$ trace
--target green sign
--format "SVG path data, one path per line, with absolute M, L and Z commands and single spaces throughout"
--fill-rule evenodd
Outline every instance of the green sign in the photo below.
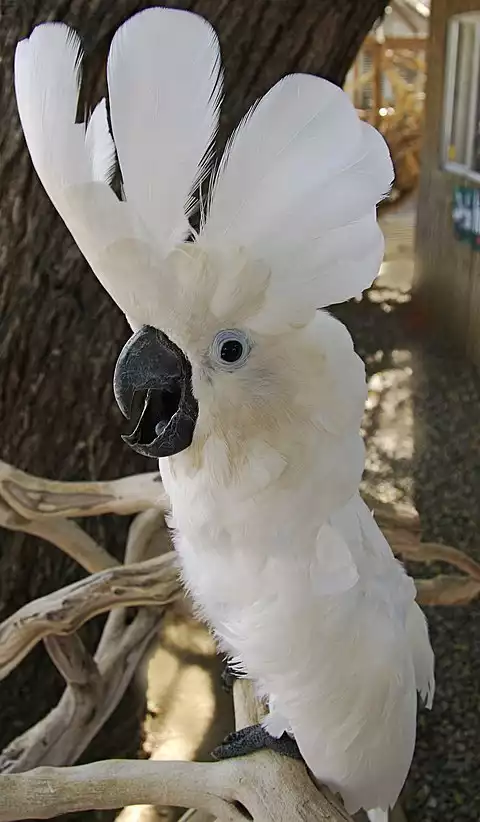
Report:
M 480 190 L 474 187 L 462 186 L 458 186 L 454 189 L 452 210 L 452 214 L 455 236 L 461 241 L 469 243 L 473 248 L 480 249 Z

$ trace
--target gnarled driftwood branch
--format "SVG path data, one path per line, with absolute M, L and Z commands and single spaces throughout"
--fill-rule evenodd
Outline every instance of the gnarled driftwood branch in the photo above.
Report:
M 133 565 L 121 566 L 97 573 L 39 599 L 29 602 L 0 625 L 0 679 L 8 675 L 40 640 L 50 635 L 60 635 L 71 634 L 96 615 L 121 606 L 163 606 L 179 597 L 181 593 L 176 555 L 171 553 Z
M 66 689 L 59 703 L 45 718 L 9 745 L 0 758 L 0 822 L 34 817 L 47 818 L 73 810 L 116 808 L 131 804 L 191 806 L 200 809 L 187 815 L 190 822 L 204 822 L 208 816 L 237 822 L 249 816 L 257 822 L 304 822 L 308 819 L 342 822 L 350 819 L 336 799 L 314 785 L 302 764 L 265 751 L 233 761 L 207 764 L 156 762 L 108 762 L 69 768 L 45 767 L 73 764 L 115 708 L 158 630 L 166 605 L 182 596 L 175 555 L 170 549 L 163 517 L 168 505 L 158 474 L 147 474 L 106 483 L 61 483 L 30 476 L 0 461 L 0 525 L 45 538 L 77 560 L 91 575 L 85 579 L 26 605 L 0 625 L 0 677 L 8 674 L 36 643 L 43 640 L 51 658 L 65 679 Z M 434 543 L 421 543 L 418 514 L 405 506 L 391 506 L 367 499 L 395 553 L 403 558 L 423 563 L 442 562 L 455 566 L 464 575 L 441 575 L 417 581 L 420 602 L 431 604 L 466 603 L 480 594 L 480 565 L 458 549 Z M 138 513 L 130 528 L 123 566 L 70 518 L 107 513 Z M 236 726 L 257 722 L 261 709 L 246 681 L 235 685 Z M 86 651 L 75 631 L 87 620 L 106 610 L 110 613 L 94 658 Z M 125 618 L 125 607 L 142 605 L 130 625 Z
M 309 820 L 323 820 L 327 822 L 352 822 L 336 799 L 327 797 L 315 786 L 301 762 L 287 759 L 271 752 L 261 751 L 248 757 L 215 763 L 111 761 L 70 768 L 40 768 L 21 774 L 0 776 L 0 822 L 35 818 L 48 818 L 72 811 L 96 809 L 114 809 L 133 804 L 169 805 L 198 808 L 225 822 L 245 822 L 246 816 L 256 822 L 305 822 Z M 243 681 L 235 684 L 235 703 L 238 726 L 255 722 L 258 714 L 249 683 Z

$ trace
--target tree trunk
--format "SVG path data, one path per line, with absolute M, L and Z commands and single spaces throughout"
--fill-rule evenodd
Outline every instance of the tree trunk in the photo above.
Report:
M 123 0 L 0 0 L 0 163 L 1 210 L 0 215 L 0 458 L 26 470 L 63 480 L 110 477 L 145 469 L 148 464 L 120 442 L 121 419 L 114 403 L 111 386 L 113 363 L 129 331 L 124 319 L 89 270 L 34 174 L 19 125 L 13 88 L 12 67 L 15 42 L 28 35 L 35 24 L 50 19 L 62 20 L 76 27 L 83 37 L 90 66 L 84 86 L 89 97 L 98 97 L 101 72 L 112 34 L 120 22 L 133 12 L 156 3 Z M 222 137 L 235 125 L 251 103 L 284 74 L 295 71 L 315 72 L 341 84 L 363 39 L 385 7 L 386 0 L 181 0 L 170 4 L 187 7 L 207 17 L 219 32 L 226 72 L 226 98 L 222 126 Z M 82 572 L 55 549 L 18 533 L 0 533 L 0 620 L 24 603 L 72 581 Z M 29 654 L 26 660 L 0 687 L 0 747 L 41 717 L 58 698 L 63 686 L 43 650 Z M 88 754 L 97 757 L 134 755 L 139 744 L 139 705 L 132 690 Z M 94 521 L 91 532 L 118 556 L 125 542 L 125 521 Z M 97 622 L 87 629 L 90 643 L 98 636 L 99 626 Z

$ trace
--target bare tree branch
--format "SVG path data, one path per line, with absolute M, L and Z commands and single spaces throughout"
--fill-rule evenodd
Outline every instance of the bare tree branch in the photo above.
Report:
M 0 525 L 10 530 L 31 534 L 47 541 L 53 544 L 76 561 L 91 574 L 120 565 L 118 561 L 111 555 L 91 537 L 75 522 L 63 518 L 53 519 L 26 520 L 13 510 L 8 508 L 0 498 Z
M 152 508 L 138 514 L 134 519 L 129 529 L 125 553 L 124 564 L 133 563 L 166 553 L 172 548 L 165 522 L 164 510 L 156 508 Z
M 302 822 L 311 818 L 334 822 L 350 822 L 338 799 L 314 785 L 302 764 L 263 751 L 244 759 L 206 765 L 157 762 L 111 762 L 58 770 L 36 766 L 74 764 L 118 703 L 157 631 L 166 604 L 182 596 L 175 553 L 171 552 L 163 515 L 168 504 L 156 473 L 108 483 L 57 483 L 32 477 L 0 462 L 0 525 L 41 536 L 73 557 L 93 575 L 46 597 L 30 603 L 0 625 L 0 676 L 6 676 L 39 640 L 44 640 L 48 653 L 68 684 L 61 701 L 44 719 L 9 745 L 0 758 L 0 822 L 33 817 L 46 818 L 74 810 L 116 808 L 131 804 L 176 805 L 198 808 L 185 816 L 192 822 L 204 822 L 211 817 L 239 822 L 245 818 L 244 808 L 255 822 Z M 421 543 L 418 514 L 407 506 L 383 505 L 367 499 L 395 553 L 405 558 L 422 562 L 443 561 L 458 568 L 465 576 L 438 576 L 417 581 L 419 602 L 448 605 L 467 602 L 480 594 L 480 565 L 458 549 L 434 543 Z M 123 567 L 68 517 L 108 512 L 124 513 L 140 511 L 130 527 Z M 236 727 L 260 721 L 263 708 L 255 699 L 251 685 L 243 680 L 235 685 Z M 75 631 L 89 618 L 111 610 L 94 659 L 87 652 Z M 130 626 L 125 621 L 126 606 L 154 606 L 140 609 Z
M 59 766 L 74 763 L 81 755 L 117 706 L 153 639 L 157 636 L 164 609 L 141 609 L 116 643 L 95 654 L 92 663 L 99 675 L 89 676 L 84 683 L 70 682 L 57 706 L 43 719 L 11 743 L 0 756 L 0 773 L 19 773 L 44 764 Z M 2 801 L 2 789 L 4 776 L 0 776 L 0 815 L 5 806 Z M 72 668 L 70 676 L 78 679 L 78 674 Z
M 255 822 L 304 822 L 308 819 L 317 819 L 326 822 L 352 822 L 338 802 L 327 799 L 312 782 L 303 764 L 267 751 L 262 751 L 248 757 L 210 764 L 150 761 L 146 762 L 124 761 L 99 762 L 92 765 L 62 769 L 40 768 L 23 774 L 0 776 L 0 822 L 10 822 L 33 817 L 46 818 L 76 810 L 115 809 L 127 805 L 142 804 L 193 807 L 201 809 L 200 819 L 205 820 L 205 813 L 228 822 L 245 822 L 245 810 Z M 251 683 L 242 682 L 235 685 L 235 701 L 239 715 L 248 723 L 254 721 L 257 714 L 252 697 Z M 189 814 L 190 819 L 197 818 L 196 814 Z
M 480 582 L 480 564 L 463 552 L 451 546 L 432 542 L 422 542 L 418 539 L 413 538 L 411 533 L 402 528 L 393 529 L 382 526 L 383 533 L 396 552 L 413 561 L 420 562 L 443 562 L 454 566 L 476 580 Z
M 150 509 L 138 514 L 131 523 L 128 534 L 124 560 L 125 565 L 141 562 L 154 556 L 163 555 L 172 549 L 168 534 L 163 513 L 157 509 Z M 118 642 L 125 628 L 125 622 L 128 611 L 124 608 L 117 608 L 110 611 L 98 648 L 98 653 L 102 653 L 110 644 Z
M 7 661 L 3 674 L 16 665 L 40 636 L 33 637 L 37 627 L 43 636 L 47 651 L 67 683 L 67 687 L 58 705 L 42 720 L 10 744 L 0 757 L 0 772 L 19 772 L 42 765 L 73 765 L 116 707 L 136 671 L 152 640 L 157 634 L 165 609 L 157 604 L 181 594 L 173 552 L 154 568 L 123 567 L 75 523 L 66 519 L 43 516 L 39 519 L 27 521 L 0 498 L 0 522 L 15 530 L 22 530 L 49 540 L 75 559 L 89 571 L 105 573 L 84 580 L 55 595 L 30 604 L 38 613 L 36 617 L 28 605 L 0 627 L 2 652 L 15 654 L 19 647 L 8 645 L 13 635 L 29 644 L 15 658 Z M 165 553 L 169 543 L 162 509 L 151 508 L 139 513 L 130 527 L 125 556 L 126 563 L 137 563 L 149 556 Z M 108 599 L 114 599 L 117 605 L 137 605 L 146 600 L 157 607 L 139 611 L 131 625 L 126 626 L 126 607 L 115 607 L 110 611 L 94 660 L 87 652 L 78 636 L 69 632 L 91 617 L 98 608 L 92 605 L 99 593 L 106 598 L 101 610 L 109 610 Z M 130 569 L 134 572 L 136 592 L 130 595 Z M 158 493 L 158 484 L 155 479 L 155 501 Z M 151 574 L 149 583 L 145 582 L 145 573 Z M 107 573 L 114 566 L 118 573 Z M 50 632 L 45 637 L 45 623 Z
M 454 547 L 432 542 L 421 542 L 420 523 L 417 512 L 403 504 L 383 504 L 364 494 L 365 501 L 374 511 L 377 522 L 395 554 L 401 558 L 421 563 L 443 562 L 453 566 L 464 572 L 465 576 L 439 574 L 430 579 L 415 579 L 418 602 L 423 605 L 465 605 L 480 595 L 480 564 L 464 552 Z
M 119 562 L 82 529 L 77 523 L 69 521 L 68 517 L 88 516 L 106 513 L 128 514 L 143 510 L 146 516 L 141 536 L 135 532 L 132 536 L 137 543 L 140 537 L 148 543 L 154 539 L 154 533 L 160 523 L 164 524 L 163 513 L 168 508 L 168 502 L 158 473 L 145 474 L 105 483 L 61 483 L 32 476 L 0 461 L 0 525 L 10 530 L 19 531 L 39 537 L 55 545 L 78 562 L 89 574 L 117 566 Z
M 125 623 L 125 608 L 118 608 L 110 612 L 94 659 L 90 656 L 77 634 L 63 636 L 50 634 L 44 640 L 47 651 L 67 683 L 67 687 L 58 705 L 39 723 L 11 743 L 0 757 L 0 772 L 18 772 L 45 764 L 52 765 L 74 764 L 116 707 L 136 671 L 152 639 L 157 635 L 164 609 L 152 609 L 142 609 L 128 628 Z M 131 527 L 126 553 L 126 560 L 142 559 L 150 543 L 141 538 L 145 529 Z M 163 516 L 155 510 L 155 523 L 165 531 Z M 149 519 L 149 537 L 154 540 L 154 523 Z M 65 520 L 50 521 L 43 523 L 49 527 Z M 170 575 L 169 564 L 164 569 Z
M 33 534 L 51 542 L 73 557 L 87 570 L 92 573 L 117 566 L 117 561 L 78 526 L 65 518 L 111 512 L 122 513 L 145 512 L 133 525 L 131 533 L 134 542 L 145 542 L 140 551 L 145 551 L 154 538 L 160 539 L 160 533 L 157 529 L 164 512 L 168 509 L 168 501 L 157 473 L 139 475 L 104 483 L 62 483 L 32 476 L 0 461 L 0 526 Z M 419 581 L 419 601 L 425 604 L 453 604 L 454 597 L 458 596 L 458 602 L 465 603 L 479 595 L 478 586 L 470 581 L 480 581 L 480 565 L 461 551 L 450 546 L 420 542 L 420 523 L 418 515 L 411 507 L 400 503 L 384 503 L 364 493 L 364 499 L 375 512 L 379 524 L 396 554 L 420 562 L 442 561 L 456 566 L 469 575 L 463 582 L 458 577 L 448 584 L 441 575 L 437 580 Z M 120 622 L 122 616 L 116 616 L 115 621 Z M 162 539 L 164 551 L 166 533 Z
M 92 685 L 98 689 L 100 678 L 98 667 L 90 654 L 85 647 L 77 633 L 66 636 L 49 636 L 44 639 L 44 644 L 51 659 L 63 677 L 67 684 L 79 686 Z
M 26 605 L 0 626 L 0 676 L 4 676 L 17 665 L 35 643 L 47 635 L 72 633 L 85 621 L 96 614 L 121 606 L 160 604 L 179 595 L 179 587 L 175 575 L 175 560 L 172 552 L 167 559 L 155 559 L 132 566 L 111 568 L 39 600 Z M 386 515 L 389 525 L 382 528 L 394 551 L 402 556 L 421 561 L 439 560 L 453 564 L 468 573 L 468 577 L 442 577 L 418 581 L 418 599 L 425 604 L 450 604 L 468 602 L 480 593 L 480 566 L 465 554 L 451 547 L 430 543 L 421 543 L 416 532 L 416 518 L 402 513 L 399 517 L 401 527 L 393 527 L 396 513 L 383 511 L 379 518 L 379 525 Z M 131 526 L 127 550 L 129 556 L 143 556 L 163 521 L 163 513 L 157 509 L 150 509 L 140 515 Z M 112 618 L 110 633 L 114 630 L 118 633 L 123 623 L 123 614 Z M 47 529 L 53 525 L 69 526 L 74 524 L 64 520 L 45 523 Z M 168 568 L 170 575 L 166 590 L 163 575 Z M 409 520 L 412 524 L 413 534 L 404 527 Z M 95 562 L 101 563 L 100 556 L 97 551 Z
M 0 677 L 4 678 L 26 655 L 38 641 L 52 634 L 70 634 L 77 630 L 84 622 L 101 613 L 120 606 L 137 606 L 142 605 L 161 606 L 181 596 L 181 587 L 178 575 L 177 557 L 173 551 L 166 555 L 137 564 L 109 569 L 81 580 L 56 592 L 27 604 L 0 625 Z
M 101 810 L 121 808 L 128 805 L 143 804 L 179 806 L 199 805 L 210 811 L 213 815 L 232 822 L 245 822 L 245 817 L 230 804 L 234 800 L 230 762 L 212 764 L 145 761 L 112 761 L 61 769 L 44 767 L 20 775 L 4 775 L 0 777 L 0 822 L 33 818 L 49 818 L 74 811 L 93 809 Z
M 82 527 L 73 521 L 67 519 L 60 518 L 47 520 L 33 520 L 20 530 L 41 538 L 53 544 L 77 562 L 89 573 L 94 573 L 118 566 L 120 562 L 102 546 L 86 533 Z
M 0 460 L 0 495 L 6 505 L 26 520 L 57 517 L 78 517 L 91 516 L 109 513 L 130 514 L 154 507 L 167 511 L 169 503 L 158 472 L 146 473 L 106 482 L 60 482 L 37 477 L 21 471 Z
M 416 580 L 416 585 L 418 593 L 417 599 L 420 604 L 425 605 L 445 606 L 452 605 L 466 605 L 480 595 L 480 582 L 469 577 L 464 577 L 443 575 L 439 575 L 429 579 Z

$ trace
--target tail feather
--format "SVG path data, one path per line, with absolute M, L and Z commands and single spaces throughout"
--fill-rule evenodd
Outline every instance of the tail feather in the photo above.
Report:
M 435 689 L 434 654 L 430 642 L 426 618 L 416 602 L 411 605 L 407 618 L 407 629 L 413 661 L 417 688 L 423 701 L 428 709 L 432 707 Z
M 406 574 L 400 564 L 396 563 L 395 574 L 393 574 L 393 556 L 390 546 L 364 502 L 357 498 L 358 513 L 362 531 L 365 539 L 380 561 L 388 563 L 392 585 L 391 590 L 391 601 L 397 609 L 399 618 L 405 621 L 407 641 L 414 669 L 416 687 L 427 708 L 432 708 L 435 687 L 435 677 L 434 672 L 435 660 L 429 637 L 427 621 L 423 612 L 415 600 L 416 591 L 413 580 Z

